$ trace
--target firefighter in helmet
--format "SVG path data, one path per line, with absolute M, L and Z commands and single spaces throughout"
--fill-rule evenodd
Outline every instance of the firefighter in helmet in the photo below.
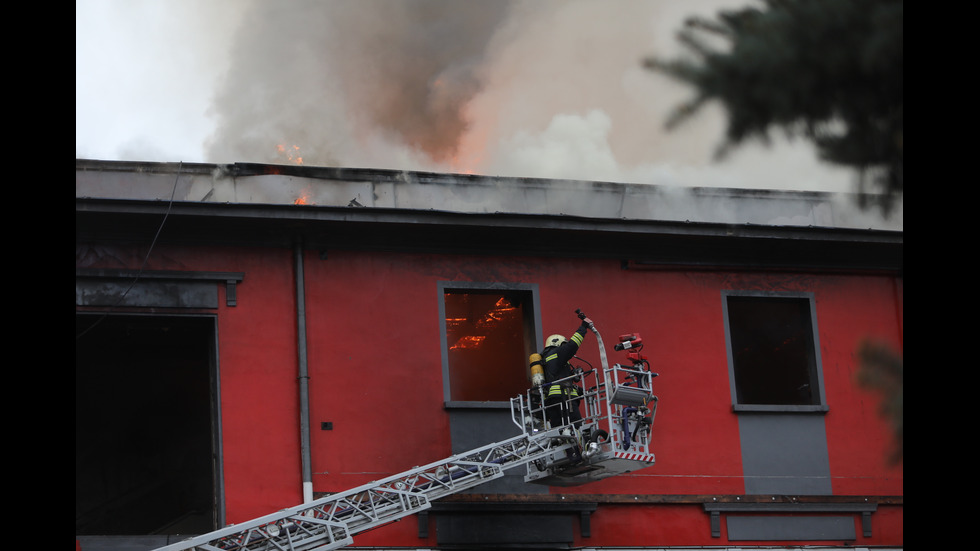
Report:
M 541 355 L 544 363 L 544 384 L 545 404 L 548 420 L 552 428 L 564 425 L 570 422 L 578 423 L 582 418 L 580 411 L 580 403 L 574 398 L 581 398 L 581 390 L 573 379 L 555 383 L 557 381 L 570 377 L 575 373 L 569 362 L 574 356 L 592 325 L 592 321 L 581 314 L 582 323 L 569 340 L 559 334 L 550 335 L 544 343 L 545 347 Z

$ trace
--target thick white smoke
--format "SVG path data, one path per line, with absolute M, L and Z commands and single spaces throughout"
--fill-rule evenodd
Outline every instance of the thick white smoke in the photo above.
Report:
M 745 4 L 747 0 L 527 0 L 464 2 L 453 0 L 303 0 L 280 2 L 235 2 L 241 22 L 229 47 L 230 64 L 213 98 L 211 113 L 217 126 L 207 146 L 207 162 L 300 162 L 310 165 L 400 169 L 695 186 L 851 191 L 852 173 L 816 162 L 814 150 L 804 143 L 741 148 L 724 163 L 711 158 L 723 132 L 724 114 L 716 108 L 671 133 L 662 128 L 668 112 L 692 92 L 641 67 L 643 57 L 679 53 L 674 35 L 685 17 Z M 289 146 L 287 158 L 278 146 Z

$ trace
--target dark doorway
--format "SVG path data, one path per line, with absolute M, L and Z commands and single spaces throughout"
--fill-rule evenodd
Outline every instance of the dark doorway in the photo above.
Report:
M 130 535 L 203 533 L 216 528 L 216 492 L 212 427 L 211 378 L 214 361 L 215 321 L 212 316 L 111 315 L 76 314 L 76 535 Z

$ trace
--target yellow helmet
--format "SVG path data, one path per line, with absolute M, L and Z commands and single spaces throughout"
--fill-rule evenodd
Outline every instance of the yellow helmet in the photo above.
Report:
M 545 344 L 545 348 L 558 346 L 566 342 L 566 338 L 562 335 L 558 334 L 553 334 L 546 339 Z

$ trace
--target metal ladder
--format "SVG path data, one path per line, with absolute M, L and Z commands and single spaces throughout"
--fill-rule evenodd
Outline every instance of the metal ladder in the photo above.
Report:
M 163 547 L 156 551 L 198 550 L 203 551 L 326 550 L 335 549 L 351 544 L 354 535 L 431 508 L 431 501 L 471 488 L 502 476 L 505 471 L 577 447 L 577 442 L 559 435 L 560 428 L 530 435 L 525 434 L 500 442 L 491 444 L 352 489 L 284 510 Z
M 644 357 L 631 352 L 632 366 L 609 365 L 600 333 L 591 325 L 598 343 L 602 368 L 573 376 L 579 384 L 591 377 L 596 379 L 581 399 L 586 410 L 583 422 L 557 427 L 547 426 L 541 386 L 511 400 L 512 421 L 524 430 L 521 435 L 472 450 L 368 484 L 163 547 L 155 551 L 324 551 L 351 545 L 354 535 L 429 509 L 434 500 L 469 489 L 503 476 L 506 470 L 523 466 L 527 471 L 524 481 L 557 486 L 578 485 L 654 465 L 655 459 L 649 449 L 651 428 L 656 410 L 657 397 L 653 393 L 651 381 L 657 374 L 650 372 Z M 615 350 L 625 350 L 641 342 L 638 335 L 623 335 Z

